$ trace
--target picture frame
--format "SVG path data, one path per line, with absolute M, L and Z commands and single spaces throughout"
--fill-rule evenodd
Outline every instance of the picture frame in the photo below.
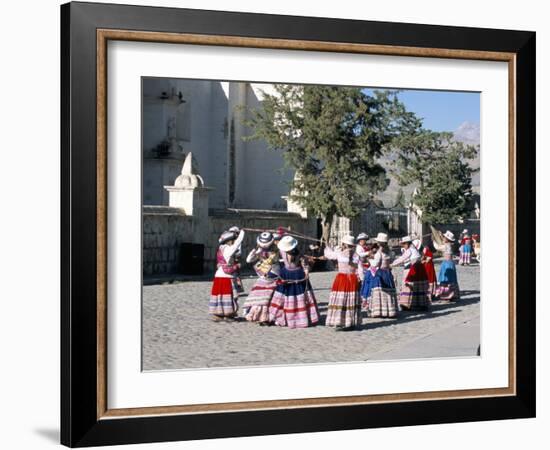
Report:
M 533 32 L 241 13 L 72 2 L 61 6 L 61 262 L 61 443 L 72 447 L 306 432 L 535 417 L 535 274 L 527 265 L 517 263 L 534 259 L 535 248 L 518 244 L 518 237 L 535 235 L 535 36 Z M 112 40 L 275 49 L 433 58 L 503 61 L 509 65 L 509 149 L 509 188 L 508 192 L 509 222 L 507 249 L 509 256 L 509 385 L 505 388 L 362 396 L 310 398 L 212 404 L 197 406 L 181 405 L 115 410 L 109 408 L 107 402 L 107 208 L 107 126 L 106 105 L 107 43 Z

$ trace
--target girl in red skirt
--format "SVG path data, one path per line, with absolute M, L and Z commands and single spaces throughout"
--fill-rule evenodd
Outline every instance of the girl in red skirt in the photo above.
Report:
M 404 248 L 404 253 L 391 264 L 391 268 L 402 264 L 405 266 L 403 283 L 399 297 L 399 305 L 401 309 L 408 310 L 427 310 L 431 306 L 431 302 L 428 296 L 428 280 L 426 271 L 421 261 L 421 256 L 417 249 L 412 244 L 412 238 L 408 236 L 402 238 L 400 243 Z
M 413 245 L 418 249 L 421 254 L 421 262 L 424 266 L 427 275 L 428 283 L 428 295 L 433 302 L 436 295 L 437 289 L 437 279 L 434 265 L 433 260 L 433 253 L 427 245 L 423 245 L 420 239 L 413 240 Z
M 234 320 L 238 310 L 238 304 L 233 292 L 233 282 L 239 267 L 235 264 L 234 257 L 240 246 L 244 238 L 244 230 L 241 230 L 237 236 L 235 232 L 224 232 L 219 239 L 220 245 L 217 252 L 217 269 L 211 290 L 211 294 L 209 304 L 209 313 L 214 321 L 219 321 L 223 320 L 230 321 Z
M 338 261 L 338 273 L 333 283 L 329 300 L 326 322 L 326 326 L 335 327 L 337 331 L 342 330 L 347 331 L 358 327 L 361 323 L 361 304 L 359 292 L 360 283 L 357 273 L 360 262 L 359 256 L 355 253 L 355 240 L 353 236 L 345 236 L 342 240 L 342 248 L 338 250 L 334 250 L 327 246 L 324 252 L 325 258 Z

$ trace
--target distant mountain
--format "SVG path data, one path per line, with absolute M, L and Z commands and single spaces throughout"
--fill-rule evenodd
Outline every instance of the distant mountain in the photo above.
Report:
M 474 123 L 466 121 L 464 122 L 453 132 L 455 140 L 471 145 L 480 145 L 480 126 L 478 123 Z
M 461 124 L 454 133 L 454 139 L 459 142 L 470 145 L 480 145 L 480 124 L 466 121 Z M 480 193 L 480 174 L 479 171 L 473 174 L 472 179 L 473 192 Z M 480 169 L 480 158 L 481 148 L 477 155 L 470 163 L 471 167 L 475 169 Z
M 480 124 L 465 121 L 453 132 L 454 140 L 469 145 L 480 145 Z M 382 193 L 377 194 L 376 197 L 383 202 L 386 207 L 393 207 L 400 187 L 394 177 L 389 174 L 393 159 L 392 155 L 389 155 L 381 160 L 381 164 L 386 170 L 390 179 L 390 183 L 387 189 Z M 472 177 L 472 185 L 474 193 L 479 193 L 480 179 L 480 175 L 478 171 Z M 408 201 L 414 189 L 414 186 L 402 187 L 407 201 Z M 478 169 L 480 166 L 480 153 L 479 151 L 477 157 L 470 162 L 472 168 Z

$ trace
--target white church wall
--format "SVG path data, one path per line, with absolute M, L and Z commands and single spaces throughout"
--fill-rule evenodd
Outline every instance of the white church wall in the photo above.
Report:
M 181 161 L 188 152 L 194 153 L 200 172 L 208 186 L 214 188 L 210 198 L 211 206 L 222 207 L 226 202 L 226 146 L 227 132 L 225 123 L 227 116 L 228 99 L 220 83 L 203 80 L 185 80 L 154 78 L 145 78 L 143 84 L 144 105 L 143 110 L 144 204 L 167 205 L 168 197 L 162 186 L 172 184 L 181 167 Z M 162 140 L 167 138 L 169 133 L 168 124 L 171 118 L 175 119 L 173 133 L 178 146 L 178 151 L 172 152 L 166 157 L 160 158 L 153 150 Z M 164 100 L 160 98 L 164 91 L 169 98 Z M 180 102 L 177 94 L 181 92 L 184 103 Z
M 293 170 L 285 169 L 282 151 L 269 149 L 265 141 L 253 140 L 242 143 L 242 164 L 244 176 L 237 179 L 240 186 L 239 192 L 242 196 L 242 203 L 248 208 L 286 210 L 286 202 L 280 197 L 288 195 L 290 188 L 290 183 L 294 174 Z M 246 84 L 245 101 L 249 108 L 261 108 L 261 88 L 269 92 L 273 91 L 270 85 Z M 252 134 L 252 130 L 244 127 L 242 131 L 246 135 Z
M 195 156 L 195 151 L 201 152 L 205 156 L 204 161 L 199 161 L 198 169 L 205 182 L 206 186 L 213 188 L 209 195 L 210 207 L 220 208 L 227 206 L 227 150 L 229 133 L 228 114 L 228 104 L 229 100 L 228 96 L 220 82 L 209 82 L 210 88 L 210 105 L 208 109 L 208 113 L 202 117 L 205 133 L 209 137 L 208 152 L 206 152 L 202 149 L 193 150 Z M 206 177 L 203 175 L 207 173 Z
M 143 205 L 168 205 L 168 192 L 164 189 L 164 185 L 159 183 L 171 184 L 180 173 L 182 164 L 182 160 L 176 159 L 165 159 L 149 158 L 143 160 Z
M 242 139 L 245 135 L 243 122 L 244 112 L 241 108 L 246 104 L 246 83 L 232 83 L 229 84 L 228 114 L 229 136 L 227 151 L 227 167 L 228 175 L 227 186 L 228 206 L 232 207 L 243 208 L 248 206 L 244 200 L 246 187 L 242 181 L 248 177 L 244 169 L 245 159 L 244 151 L 245 145 Z

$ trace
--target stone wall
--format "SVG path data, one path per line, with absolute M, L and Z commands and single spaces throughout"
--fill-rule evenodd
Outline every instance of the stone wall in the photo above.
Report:
M 208 269 L 211 270 L 215 267 L 215 258 L 217 247 L 217 241 L 222 232 L 233 226 L 237 226 L 241 228 L 248 228 L 266 230 L 275 230 L 279 227 L 288 228 L 302 234 L 313 237 L 317 236 L 317 223 L 315 219 L 304 219 L 299 214 L 283 211 L 231 209 L 226 209 L 222 210 L 211 210 L 209 217 L 209 241 L 205 250 L 205 262 Z M 250 250 L 256 246 L 256 239 L 259 232 L 247 232 L 242 246 L 243 260 Z M 312 242 L 299 239 L 301 251 L 305 251 L 307 246 Z
M 185 214 L 182 209 L 170 207 L 154 206 L 143 206 L 143 273 L 145 277 L 159 275 L 178 274 L 181 270 L 181 243 L 197 243 L 197 227 L 207 227 L 208 231 L 206 242 L 199 242 L 205 245 L 204 254 L 204 263 L 205 273 L 213 273 L 215 266 L 215 257 L 220 234 L 232 226 L 237 226 L 241 228 L 248 228 L 273 230 L 280 226 L 293 230 L 306 235 L 315 237 L 317 231 L 316 220 L 302 218 L 299 214 L 280 211 L 248 210 L 227 209 L 221 210 L 210 210 L 207 224 L 200 224 L 196 218 Z M 256 238 L 259 232 L 247 232 L 242 247 L 244 259 L 249 251 L 256 246 Z M 302 252 L 310 242 L 300 239 Z
M 143 276 L 175 273 L 179 272 L 180 252 L 181 243 L 192 242 L 193 232 L 193 217 L 186 216 L 181 209 L 168 207 L 154 206 L 144 206 L 142 228 L 143 239 L 142 244 L 143 248 L 142 256 Z

